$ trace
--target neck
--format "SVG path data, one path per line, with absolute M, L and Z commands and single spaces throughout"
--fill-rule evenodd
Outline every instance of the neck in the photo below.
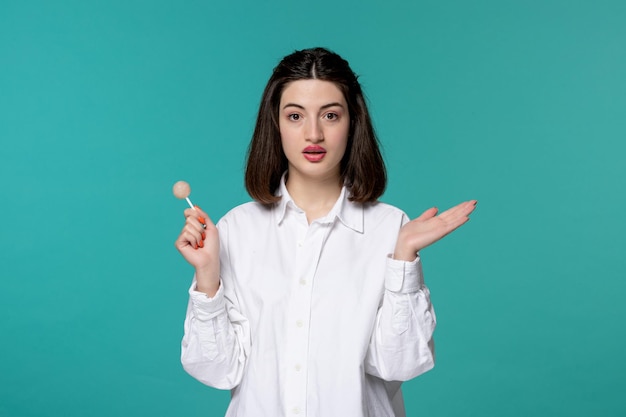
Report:
M 303 179 L 296 175 L 289 175 L 287 179 L 286 186 L 289 193 L 297 206 L 305 211 L 309 223 L 316 219 L 327 215 L 334 205 L 341 193 L 342 185 L 336 176 L 322 179 Z

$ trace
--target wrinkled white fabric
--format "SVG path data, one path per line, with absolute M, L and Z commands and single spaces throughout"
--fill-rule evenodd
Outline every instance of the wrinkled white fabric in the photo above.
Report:
M 391 259 L 399 228 L 409 220 L 401 210 L 383 203 L 363 204 L 349 202 L 346 188 L 328 215 L 309 224 L 303 211 L 297 207 L 282 183 L 279 193 L 283 200 L 270 208 L 251 202 L 232 209 L 217 224 L 220 236 L 221 287 L 213 298 L 195 291 L 195 279 L 189 291 L 190 297 L 184 328 L 181 359 L 185 370 L 200 381 L 215 388 L 232 390 L 232 398 L 226 416 L 251 417 L 307 416 L 312 417 L 399 417 L 405 415 L 400 383 L 431 369 L 434 364 L 433 333 L 436 321 L 428 290 L 424 285 L 420 257 L 411 263 Z

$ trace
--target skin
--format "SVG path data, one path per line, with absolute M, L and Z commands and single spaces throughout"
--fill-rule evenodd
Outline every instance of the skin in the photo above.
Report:
M 340 194 L 342 186 L 340 178 L 340 164 L 346 149 L 350 127 L 350 120 L 347 103 L 342 93 L 334 83 L 312 79 L 293 82 L 288 84 L 282 93 L 279 109 L 279 125 L 282 147 L 288 161 L 288 175 L 286 186 L 295 203 L 306 212 L 309 223 L 313 220 L 324 216 L 332 208 Z M 311 162 L 305 156 L 304 150 L 313 146 L 326 150 L 322 160 Z
M 319 80 L 298 80 L 287 85 L 282 94 L 279 110 L 279 124 L 282 146 L 288 161 L 289 173 L 286 186 L 295 203 L 306 212 L 308 222 L 327 215 L 341 193 L 340 162 L 345 152 L 349 131 L 350 121 L 347 104 L 340 90 L 333 83 Z M 184 210 L 185 224 L 175 243 L 176 247 L 187 261 L 196 269 L 197 290 L 212 298 L 219 288 L 219 238 L 217 229 L 205 211 L 197 208 Z M 469 216 L 476 206 L 476 200 L 469 200 L 438 214 L 436 207 L 429 209 L 402 227 L 399 233 L 393 255 L 396 260 L 415 261 L 418 252 L 449 234 L 469 220 Z M 302 151 L 309 146 L 322 147 L 326 152 L 321 160 L 312 162 L 306 159 Z

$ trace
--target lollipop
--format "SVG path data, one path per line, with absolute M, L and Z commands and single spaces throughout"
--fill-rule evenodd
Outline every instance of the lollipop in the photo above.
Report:
M 194 206 L 188 197 L 190 193 L 190 187 L 188 183 L 184 181 L 179 181 L 174 184 L 173 189 L 173 193 L 176 198 L 181 199 L 185 199 L 189 205 L 192 209 L 196 210 Z M 205 219 L 203 217 L 199 217 L 198 219 L 202 225 L 205 230 L 207 227 Z M 200 247 L 204 247 L 201 244 Z
M 188 197 L 190 193 L 190 186 L 187 182 L 183 181 L 179 181 L 174 184 L 173 189 L 173 193 L 176 198 L 181 199 L 185 199 L 189 205 L 193 210 L 194 206 Z

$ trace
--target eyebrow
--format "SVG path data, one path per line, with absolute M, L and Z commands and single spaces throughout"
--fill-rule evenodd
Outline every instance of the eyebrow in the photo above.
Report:
M 320 107 L 321 111 L 328 108 L 337 106 L 338 107 L 344 108 L 344 107 L 341 103 L 337 102 L 333 102 L 324 105 Z M 304 106 L 294 103 L 288 103 L 282 107 L 284 109 L 288 107 L 294 107 L 299 108 L 303 110 L 305 109 Z

